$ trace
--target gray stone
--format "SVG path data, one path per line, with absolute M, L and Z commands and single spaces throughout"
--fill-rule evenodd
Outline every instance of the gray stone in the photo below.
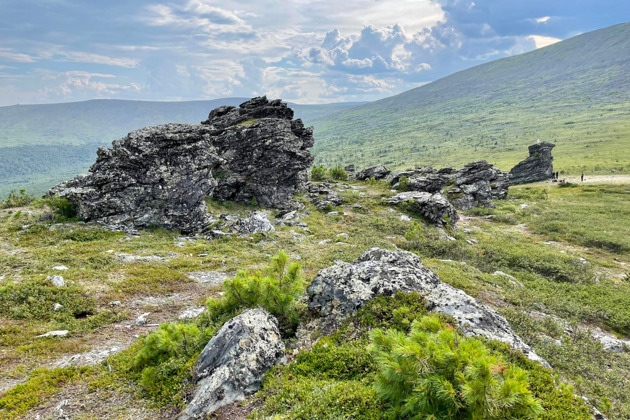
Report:
M 65 286 L 66 285 L 64 280 L 62 276 L 54 275 L 56 276 L 50 276 L 46 277 L 45 281 L 50 281 L 55 287 L 60 288 Z
M 394 205 L 400 205 L 407 202 L 411 210 L 419 214 L 430 223 L 440 227 L 446 223 L 446 219 L 450 220 L 450 224 L 455 226 L 459 218 L 457 212 L 443 194 L 439 193 L 433 194 L 426 192 L 407 191 L 397 194 L 389 199 L 388 203 Z
M 193 272 L 187 273 L 188 277 L 200 283 L 205 284 L 211 286 L 218 286 L 222 284 L 227 279 L 231 277 L 228 273 L 215 271 L 209 271 L 207 272 Z
M 390 296 L 399 291 L 407 292 L 431 290 L 439 283 L 439 277 L 428 269 L 424 268 L 419 257 L 414 254 L 403 251 L 389 251 L 373 248 L 366 251 L 359 259 L 357 263 L 337 262 L 332 266 L 319 271 L 307 290 L 309 298 L 308 308 L 314 310 L 326 317 L 332 316 L 336 318 L 342 317 L 360 308 L 368 301 L 380 295 Z
M 96 162 L 87 175 L 81 175 L 50 190 L 48 195 L 57 195 L 68 200 L 77 208 L 79 220 L 142 228 L 153 225 L 190 232 L 206 230 L 210 219 L 205 202 L 206 197 L 250 203 L 255 200 L 260 206 L 283 208 L 289 206 L 293 196 L 304 184 L 313 159 L 308 150 L 313 144 L 312 128 L 305 128 L 300 119 L 293 120 L 293 111 L 278 100 L 269 102 L 264 97 L 252 99 L 236 107 L 220 107 L 211 112 L 208 119 L 200 124 L 169 124 L 137 130 L 114 142 L 112 148 L 99 148 Z
M 392 172 L 382 165 L 376 165 L 378 166 L 371 167 L 363 170 L 355 174 L 355 179 L 359 180 L 363 180 L 372 179 L 379 180 L 383 179 Z
M 492 308 L 482 304 L 468 294 L 445 283 L 441 283 L 425 297 L 430 310 L 450 316 L 456 320 L 460 328 L 466 336 L 481 336 L 493 340 L 504 342 L 519 350 L 529 358 L 549 367 L 548 363 L 534 352 L 521 338 L 512 331 L 506 319 Z
M 64 306 L 58 303 L 55 303 L 53 309 L 53 311 L 57 312 L 58 311 L 62 309 L 63 307 Z
M 200 315 L 205 311 L 205 307 L 194 307 L 187 309 L 181 313 L 177 318 L 181 320 L 186 319 L 192 319 L 196 318 Z
M 398 291 L 407 292 L 416 292 L 424 294 L 429 308 L 436 312 L 448 315 L 456 319 L 463 332 L 468 336 L 480 336 L 504 342 L 523 352 L 529 359 L 538 361 L 548 368 L 547 362 L 541 358 L 519 337 L 511 329 L 505 318 L 489 307 L 482 304 L 464 292 L 440 281 L 439 276 L 423 266 L 419 257 L 409 252 L 401 251 L 389 251 L 371 247 L 355 263 L 337 262 L 332 266 L 321 270 L 307 289 L 309 309 L 314 310 L 324 317 L 320 324 L 324 332 L 331 332 L 343 318 L 360 308 L 368 301 L 378 296 L 392 296 Z
M 248 217 L 239 220 L 236 227 L 237 232 L 243 234 L 254 234 L 262 232 L 272 232 L 276 230 L 272 225 L 269 220 L 269 216 L 265 213 L 260 211 L 253 211 L 248 214 Z
M 140 326 L 145 325 L 146 325 L 148 320 L 148 316 L 150 315 L 150 312 L 147 312 L 142 314 L 134 321 L 134 325 Z
M 53 270 L 64 271 L 70 269 L 67 267 L 62 265 L 60 266 L 55 266 L 52 268 Z
M 553 159 L 551 152 L 555 145 L 547 142 L 543 142 L 529 146 L 529 156 L 524 160 L 520 162 L 510 170 L 512 185 L 536 182 L 551 179 L 554 173 L 553 166 Z
M 66 330 L 54 330 L 56 331 L 51 331 L 37 336 L 34 338 L 39 338 L 58 337 L 64 337 L 68 335 L 70 331 Z
M 258 390 L 264 375 L 272 366 L 285 361 L 285 347 L 281 339 L 276 319 L 262 308 L 247 310 L 226 323 L 207 344 L 194 365 L 194 380 L 198 386 L 191 401 L 178 418 L 179 420 L 202 419 L 219 408 L 236 401 L 241 401 Z

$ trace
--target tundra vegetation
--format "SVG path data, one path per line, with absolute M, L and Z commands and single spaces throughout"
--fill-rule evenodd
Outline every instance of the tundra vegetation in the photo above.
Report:
M 289 348 L 297 342 L 295 326 L 312 318 L 300 295 L 318 271 L 337 260 L 354 261 L 369 247 L 414 251 L 443 281 L 461 289 L 501 312 L 520 336 L 554 367 L 551 372 L 504 344 L 463 337 L 454 321 L 428 313 L 421 295 L 405 294 L 374 299 L 329 337 L 310 331 L 317 344 L 289 352 L 289 363 L 274 367 L 266 376 L 260 391 L 244 403 L 243 410 L 254 419 L 352 418 L 359 419 L 413 418 L 416 413 L 440 413 L 446 418 L 496 418 L 591 419 L 584 396 L 610 419 L 630 418 L 630 396 L 626 390 L 630 370 L 630 351 L 610 352 L 591 333 L 596 326 L 614 337 L 629 338 L 630 328 L 630 184 L 588 184 L 566 189 L 550 183 L 511 187 L 508 200 L 494 202 L 496 209 L 476 208 L 465 212 L 457 230 L 439 230 L 410 213 L 411 221 L 384 201 L 393 194 L 389 185 L 375 180 L 336 185 L 345 201 L 332 216 L 316 209 L 306 197 L 296 197 L 305 204 L 304 220 L 311 234 L 296 226 L 276 226 L 275 232 L 210 240 L 200 236 L 186 239 L 176 232 L 148 228 L 135 234 L 108 231 L 99 226 L 72 221 L 72 211 L 62 202 L 20 199 L 19 193 L 0 205 L 0 220 L 0 418 L 46 417 L 66 399 L 65 413 L 74 418 L 173 418 L 192 394 L 192 368 L 199 352 L 225 321 L 249 307 L 262 306 L 278 317 L 282 335 Z M 98 363 L 81 366 L 65 363 L 70 356 L 118 347 Z M 251 206 L 209 201 L 210 211 L 247 214 Z M 229 280 L 221 284 L 195 281 L 189 274 L 209 271 L 225 274 Z M 193 306 L 207 309 L 196 319 L 177 319 L 181 311 Z M 67 336 L 36 338 L 43 333 L 67 329 Z M 57 210 L 57 220 L 37 221 L 53 207 Z M 65 286 L 57 287 L 48 276 L 63 275 Z M 149 311 L 147 324 L 133 321 Z M 484 387 L 485 398 L 475 391 Z

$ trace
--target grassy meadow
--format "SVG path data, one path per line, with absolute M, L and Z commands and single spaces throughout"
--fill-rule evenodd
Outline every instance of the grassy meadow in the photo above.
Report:
M 302 267 L 303 286 L 309 283 L 318 271 L 337 260 L 352 261 L 372 246 L 413 251 L 445 282 L 458 287 L 501 312 L 517 333 L 554 367 L 552 374 L 499 344 L 487 343 L 501 357 L 527 370 L 533 391 L 547 411 L 541 418 L 589 418 L 586 406 L 572 395 L 584 396 L 613 420 L 630 418 L 630 397 L 625 389 L 630 370 L 630 352 L 610 353 L 588 334 L 596 326 L 616 337 L 630 337 L 630 184 L 587 184 L 565 187 L 550 183 L 511 187 L 509 199 L 496 202 L 496 209 L 473 209 L 463 214 L 459 230 L 439 231 L 411 214 L 412 221 L 401 219 L 401 210 L 384 204 L 382 200 L 394 194 L 384 182 L 355 182 L 356 189 L 339 187 L 346 202 L 336 210 L 344 214 L 335 217 L 319 211 L 304 198 L 306 222 L 311 234 L 298 227 L 276 227 L 276 232 L 214 240 L 155 229 L 132 234 L 105 231 L 97 225 L 69 221 L 37 222 L 41 214 L 48 211 L 44 202 L 14 202 L 12 207 L 0 210 L 0 419 L 50 417 L 61 400 L 69 400 L 64 410 L 73 419 L 173 418 L 189 394 L 194 352 L 141 371 L 135 368 L 148 335 L 167 323 L 212 331 L 219 326 L 205 315 L 194 321 L 178 321 L 178 315 L 186 308 L 204 306 L 208 298 L 220 299 L 222 288 L 218 283 L 204 284 L 189 278 L 188 272 L 220 272 L 231 278 L 241 268 L 255 273 L 281 250 Z M 374 392 L 375 364 L 367 349 L 369 332 L 376 327 L 408 331 L 411 321 L 426 313 L 420 296 L 376 301 L 332 337 L 323 338 L 313 347 L 289 356 L 296 361 L 269 374 L 261 391 L 243 407 L 254 419 L 345 418 L 368 419 L 384 418 L 385 408 Z M 117 348 L 100 363 L 78 367 L 64 363 L 70 356 Z M 246 214 L 253 207 L 209 201 L 210 212 Z M 68 286 L 56 289 L 46 277 L 61 274 Z M 69 330 L 66 337 L 36 338 L 52 330 Z M 148 324 L 136 325 L 133 320 L 149 311 Z M 155 257 L 146 260 L 126 261 L 124 255 Z M 298 305 L 299 316 L 308 321 L 309 314 Z

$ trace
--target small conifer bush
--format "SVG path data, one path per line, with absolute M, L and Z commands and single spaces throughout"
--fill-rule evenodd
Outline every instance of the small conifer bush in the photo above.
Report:
M 410 332 L 373 330 L 370 334 L 371 343 L 368 349 L 376 362 L 378 371 L 375 380 L 376 393 L 390 405 L 393 419 L 478 419 L 537 418 L 543 411 L 540 403 L 529 390 L 526 371 L 507 363 L 497 355 L 491 353 L 481 341 L 459 335 L 455 329 L 435 315 L 429 315 L 413 322 Z
M 339 165 L 335 166 L 337 167 L 332 168 L 329 170 L 330 174 L 331 177 L 336 180 L 344 181 L 348 179 L 348 175 L 346 171 Z
M 328 170 L 322 165 L 316 165 L 312 167 L 310 175 L 312 181 L 322 181 L 326 178 Z
M 248 308 L 263 307 L 278 319 L 281 332 L 290 335 L 295 329 L 299 321 L 299 316 L 296 307 L 296 300 L 304 290 L 304 284 L 302 278 L 300 265 L 294 262 L 289 263 L 287 254 L 282 251 L 271 259 L 271 265 L 264 270 L 252 274 L 243 270 L 238 272 L 234 279 L 226 280 L 223 285 L 225 291 L 223 296 L 219 299 L 209 299 L 207 303 L 210 319 L 220 319 L 228 314 L 234 314 Z

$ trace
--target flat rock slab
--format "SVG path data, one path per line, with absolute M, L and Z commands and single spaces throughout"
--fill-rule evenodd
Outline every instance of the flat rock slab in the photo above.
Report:
M 190 272 L 186 274 L 191 279 L 197 282 L 210 286 L 219 286 L 223 284 L 223 282 L 229 278 L 231 278 L 235 275 L 229 273 L 216 271 L 209 271 L 205 272 Z

